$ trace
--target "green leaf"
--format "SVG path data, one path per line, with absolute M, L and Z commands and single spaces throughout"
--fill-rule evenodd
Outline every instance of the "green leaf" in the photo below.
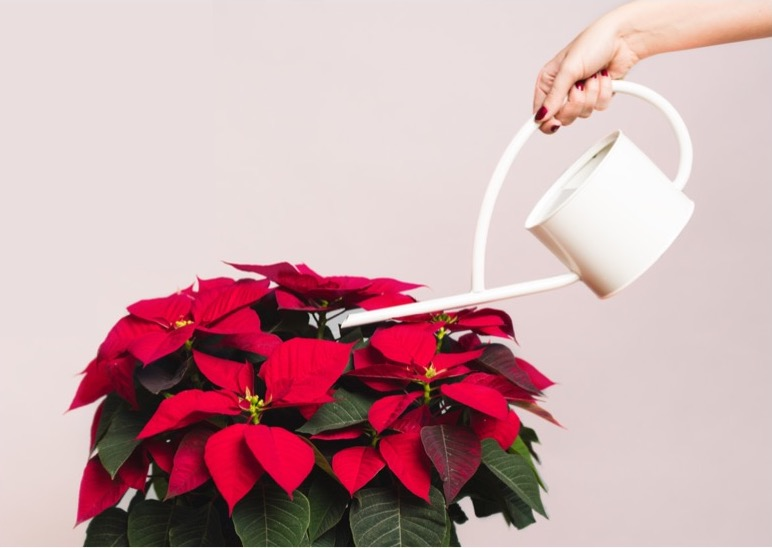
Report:
M 531 428 L 525 426 L 521 424 L 519 436 L 527 447 L 533 458 L 537 463 L 540 462 L 539 456 L 535 451 L 533 445 L 539 443 L 540 443 L 536 432 Z
M 448 514 L 452 521 L 457 524 L 462 524 L 468 521 L 468 517 L 458 503 L 454 502 L 447 507 Z
M 430 505 L 403 489 L 373 488 L 358 491 L 351 507 L 350 520 L 352 535 L 357 546 L 441 546 L 449 544 L 451 521 L 445 509 L 445 500 L 438 489 L 430 487 Z
M 310 538 L 314 542 L 327 532 L 335 527 L 341 520 L 349 503 L 350 498 L 347 492 L 336 482 L 324 475 L 318 475 L 311 485 L 309 490 L 308 497 L 310 505 L 310 522 L 308 530 Z M 334 533 L 332 539 L 334 543 Z
M 528 462 L 532 469 L 540 486 L 547 492 L 547 489 L 539 474 L 534 462 L 532 454 L 528 447 L 521 437 L 518 436 L 513 444 L 510 448 L 510 451 L 520 455 Z
M 360 394 L 351 393 L 340 387 L 334 394 L 335 401 L 322 405 L 310 420 L 296 431 L 311 435 L 330 430 L 334 430 L 361 423 L 367 420 L 369 410 L 374 400 L 368 398 Z
M 132 412 L 125 403 L 112 414 L 111 420 L 106 431 L 97 444 L 98 456 L 103 466 L 114 479 L 117 472 L 139 444 L 137 436 L 144 426 L 145 420 L 139 413 Z
M 90 448 L 93 450 L 106 432 L 116 412 L 120 409 L 126 406 L 125 401 L 114 393 L 111 393 L 106 397 L 101 406 L 102 410 L 100 419 L 97 428 L 94 441 L 94 447 Z
M 356 327 L 352 329 L 342 333 L 338 341 L 342 343 L 356 343 L 352 351 L 366 346 L 366 341 L 364 340 L 364 336 L 360 327 Z
M 311 546 L 320 547 L 347 546 L 354 546 L 348 519 L 344 515 L 344 519 L 334 527 L 323 534 L 311 543 Z
M 336 526 L 333 530 L 335 533 L 335 546 L 354 546 L 354 543 L 347 513 L 344 517 L 344 520 Z
M 547 517 L 541 501 L 538 481 L 535 474 L 530 465 L 523 457 L 517 454 L 511 454 L 501 449 L 497 442 L 492 439 L 484 439 L 482 443 L 483 452 L 482 461 L 485 465 L 495 476 L 515 493 L 531 508 L 542 515 Z
M 269 332 L 279 334 L 286 334 L 292 337 L 302 336 L 307 337 L 316 337 L 316 327 L 309 324 L 310 316 L 307 312 L 301 311 L 296 311 L 283 309 L 276 312 L 272 319 L 277 322 L 266 330 Z
M 127 532 L 128 515 L 124 510 L 117 508 L 109 508 L 92 519 L 87 528 L 84 546 L 88 547 L 93 546 L 129 546 Z
M 154 461 L 152 464 L 152 478 L 151 482 L 156 495 L 159 500 L 165 500 L 167 495 L 169 483 L 169 477 Z
M 511 523 L 518 529 L 522 529 L 536 522 L 536 520 L 532 510 L 522 499 L 510 491 L 504 498 L 507 512 L 506 515 Z
M 452 522 L 450 530 L 450 538 L 448 546 L 456 547 L 460 547 L 461 545 L 459 540 L 457 534 L 456 524 Z
M 128 538 L 131 546 L 169 546 L 169 531 L 171 527 L 174 508 L 173 503 L 165 503 L 155 500 L 146 500 L 137 504 L 128 515 Z
M 127 513 L 131 513 L 136 505 L 146 500 L 146 496 L 143 491 L 137 490 L 134 495 L 130 500 L 127 509 Z
M 532 509 L 508 487 L 497 479 L 487 468 L 482 467 L 474 479 L 474 492 L 471 496 L 476 517 L 485 517 L 496 514 L 501 513 L 507 523 L 521 529 L 536 522 Z
M 226 543 L 222 533 L 220 517 L 217 510 L 211 502 L 200 508 L 177 507 L 174 512 L 172 525 L 169 530 L 169 541 L 171 546 L 222 546 Z
M 332 547 L 336 546 L 336 530 L 337 529 L 333 528 L 324 533 L 312 542 L 311 545 L 315 547 Z
M 294 491 L 292 501 L 278 486 L 265 484 L 261 482 L 249 494 L 235 506 L 232 517 L 235 529 L 244 546 L 300 546 L 310 522 L 310 508 L 308 499 L 299 491 Z

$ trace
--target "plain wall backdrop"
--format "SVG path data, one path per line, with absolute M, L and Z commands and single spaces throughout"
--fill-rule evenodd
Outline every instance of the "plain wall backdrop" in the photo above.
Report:
M 428 284 L 417 297 L 442 296 L 468 289 L 473 231 L 484 187 L 506 143 L 529 115 L 537 70 L 583 28 L 617 1 L 428 1 L 82 2 L 0 2 L 0 336 L 3 364 L 0 385 L 0 545 L 81 545 L 86 525 L 73 528 L 93 406 L 65 414 L 83 370 L 110 327 L 135 300 L 168 294 L 202 276 L 239 275 L 220 261 L 266 263 L 284 260 L 307 263 L 322 274 L 388 276 Z M 550 489 L 544 498 L 550 517 L 518 533 L 497 517 L 467 522 L 458 533 L 466 545 L 769 545 L 772 541 L 771 289 L 772 40 L 765 40 L 669 54 L 643 61 L 627 78 L 663 93 L 683 115 L 694 140 L 694 170 L 685 191 L 696 203 L 696 213 L 678 241 L 646 275 L 615 298 L 602 302 L 581 285 L 500 304 L 514 319 L 522 354 L 559 383 L 549 390 L 546 405 L 566 427 L 561 429 L 528 415 L 522 418 L 541 435 L 542 473 Z M 609 110 L 549 136 L 536 135 L 515 163 L 496 210 L 489 243 L 488 284 L 497 285 L 562 272 L 562 266 L 522 228 L 526 215 L 545 189 L 586 147 L 620 127 L 671 175 L 677 159 L 674 137 L 656 109 L 633 98 L 617 97 Z

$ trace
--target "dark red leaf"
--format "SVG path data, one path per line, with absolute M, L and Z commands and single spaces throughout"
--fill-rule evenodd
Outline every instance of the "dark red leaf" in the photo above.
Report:
M 488 370 L 503 376 L 516 385 L 536 395 L 540 394 L 539 390 L 534 384 L 530 377 L 525 370 L 521 369 L 513 353 L 507 346 L 493 343 L 486 346 L 482 356 L 475 362 Z
M 92 421 L 90 429 L 90 437 L 89 450 L 92 451 L 95 449 L 98 440 L 96 439 L 99 427 L 100 422 L 104 411 L 105 401 L 103 400 L 98 406 L 95 411 Z
M 389 379 L 401 381 L 418 379 L 423 377 L 424 368 L 420 367 L 421 374 L 415 372 L 413 366 L 384 364 L 384 365 L 355 369 L 347 373 L 348 376 L 353 376 L 362 379 Z M 394 386 L 393 384 L 388 386 Z
M 544 419 L 558 426 L 563 427 L 548 411 L 541 407 L 538 403 L 534 402 L 513 402 L 513 404 L 520 408 L 524 409 L 531 412 Z
M 173 466 L 173 460 L 179 440 L 173 441 L 168 441 L 158 438 L 152 438 L 143 441 L 142 445 L 148 452 L 157 466 L 166 473 L 171 473 Z
M 435 354 L 437 342 L 434 333 L 435 327 L 431 324 L 401 324 L 394 326 L 377 330 L 370 340 L 370 344 L 390 360 L 405 364 L 411 364 L 426 366 L 431 362 Z
M 298 298 L 295 294 L 285 291 L 278 287 L 275 292 L 277 303 L 279 309 L 291 310 L 314 311 L 326 308 L 317 305 L 309 304 L 309 302 Z
M 127 309 L 130 314 L 138 318 L 153 322 L 164 327 L 172 327 L 179 320 L 189 319 L 189 315 L 193 301 L 191 297 L 185 292 L 178 292 L 167 297 L 143 300 L 137 302 L 131 305 Z
M 245 432 L 252 426 L 244 424 L 234 424 L 210 436 L 205 446 L 204 457 L 208 469 L 217 488 L 229 506 L 229 514 L 232 514 L 234 506 L 249 492 L 263 473 L 263 469 L 254 457 L 245 440 Z
M 99 347 L 97 357 L 106 359 L 114 358 L 127 351 L 130 343 L 139 337 L 147 333 L 154 332 L 158 332 L 167 329 L 154 322 L 143 320 L 133 316 L 129 315 L 122 318 L 115 324 Z
M 361 369 L 374 366 L 378 366 L 389 363 L 378 350 L 369 345 L 368 346 L 355 350 L 352 355 L 353 357 L 353 363 L 354 369 Z
M 425 286 L 422 284 L 417 284 L 398 280 L 391 278 L 373 278 L 367 289 L 368 294 L 393 294 L 418 288 Z
M 520 358 L 516 358 L 516 363 L 529 377 L 531 381 L 538 390 L 543 390 L 555 384 L 555 383 L 544 375 L 528 362 Z
M 235 283 L 235 279 L 228 277 L 219 277 L 215 278 L 205 278 L 207 279 L 197 278 L 198 284 L 198 290 L 195 294 L 196 298 L 198 298 L 203 294 L 211 294 L 216 295 L 218 290 L 225 289 L 231 286 Z
M 244 279 L 210 290 L 200 289 L 193 307 L 193 316 L 199 323 L 210 324 L 242 308 L 257 302 L 269 292 L 269 280 L 260 280 Z
M 473 409 L 477 410 L 498 419 L 502 420 L 506 418 L 509 410 L 507 402 L 503 396 L 497 391 L 486 386 L 478 385 L 469 383 L 459 382 L 460 383 L 442 385 L 440 388 L 441 393 L 446 396 Z
M 353 357 L 354 371 L 374 366 L 382 367 L 386 366 L 391 367 L 392 365 L 376 350 L 370 345 L 353 352 Z M 379 370 L 377 368 L 366 372 L 364 377 L 360 377 L 363 383 L 374 390 L 381 392 L 392 392 L 398 390 L 406 386 L 407 382 L 402 380 L 396 381 L 380 381 L 375 379 L 381 378 L 375 373 Z M 409 375 L 409 371 L 403 364 L 403 373 L 396 377 L 392 375 L 391 378 L 404 378 L 404 375 Z
M 489 387 L 501 393 L 507 400 L 514 401 L 534 401 L 533 394 L 513 384 L 505 378 L 499 375 L 484 373 L 473 373 L 464 378 L 464 383 L 471 384 L 477 384 Z
M 428 406 L 424 405 L 420 406 L 406 413 L 391 424 L 391 429 L 404 433 L 420 433 L 421 428 L 432 423 L 434 419 L 432 416 Z
M 513 444 L 519 433 L 521 423 L 518 416 L 510 409 L 506 420 L 499 420 L 482 413 L 472 413 L 471 418 L 470 425 L 477 435 L 479 439 L 492 438 L 498 443 L 503 450 L 508 450 Z
M 148 472 L 150 461 L 146 451 L 141 447 L 137 447 L 117 472 L 117 477 L 130 488 L 144 492 L 147 480 Z
M 332 461 L 332 468 L 339 480 L 353 497 L 354 493 L 367 484 L 386 465 L 373 446 L 358 446 L 341 450 L 334 455 Z
M 191 389 L 177 394 L 162 401 L 155 413 L 148 422 L 138 436 L 140 440 L 167 431 L 184 427 L 218 414 L 229 415 L 239 415 L 242 411 L 238 405 L 238 398 L 233 394 L 221 391 L 206 391 Z
M 243 308 L 230 314 L 219 320 L 209 324 L 203 325 L 199 324 L 196 331 L 213 334 L 227 335 L 242 334 L 260 332 L 261 326 L 257 312 L 250 308 Z
M 410 393 L 384 397 L 374 402 L 371 407 L 368 413 L 368 420 L 375 430 L 379 433 L 392 424 L 421 394 L 420 392 L 412 392 Z
M 282 340 L 277 336 L 269 333 L 261 332 L 254 332 L 250 333 L 240 333 L 223 337 L 222 344 L 228 347 L 234 348 L 267 357 L 271 355 L 276 348 L 281 344 Z
M 450 504 L 456 497 L 461 489 L 474 474 L 479 466 L 481 459 L 481 444 L 474 432 L 463 426 L 438 425 L 424 427 L 421 431 L 421 440 L 426 453 L 438 472 L 443 485 L 446 503 Z
M 68 409 L 72 410 L 91 403 L 104 396 L 112 390 L 112 381 L 109 377 L 105 368 L 101 363 L 94 359 L 89 364 L 85 371 L 85 375 L 80 382 L 75 395 Z
M 216 357 L 194 350 L 193 353 L 194 360 L 200 371 L 209 381 L 220 387 L 231 391 L 243 397 L 249 389 L 250 394 L 254 393 L 254 369 L 251 363 L 247 362 L 238 362 Z
M 77 525 L 99 514 L 106 509 L 118 503 L 130 487 L 118 477 L 112 479 L 101 463 L 97 455 L 88 461 L 81 479 L 76 524 Z
M 478 335 L 474 333 L 467 333 L 458 339 L 459 346 L 461 350 L 465 351 L 478 349 L 482 344 L 482 342 Z
M 379 295 L 362 300 L 357 303 L 358 306 L 365 310 L 372 310 L 394 306 L 412 303 L 416 301 L 414 298 L 403 294 L 392 293 L 392 294 Z
M 282 262 L 269 265 L 251 265 L 231 263 L 225 263 L 239 270 L 259 274 L 272 281 L 278 283 L 277 281 L 281 276 L 292 275 L 298 273 L 294 266 L 286 262 Z
M 429 502 L 430 473 L 430 463 L 423 447 L 419 433 L 401 433 L 381 438 L 378 447 L 380 454 L 390 469 L 405 487 L 415 495 Z
M 133 378 L 136 360 L 133 356 L 124 355 L 119 357 L 105 358 L 96 358 L 90 362 L 80 383 L 69 409 L 71 410 L 91 403 L 111 392 L 115 392 L 136 409 L 136 397 Z
M 291 498 L 293 492 L 309 475 L 313 467 L 315 460 L 313 449 L 304 441 L 296 435 L 280 427 L 271 427 L 263 425 L 253 425 L 246 429 L 245 434 L 246 442 L 252 453 L 262 467 Z
M 319 433 L 311 436 L 312 439 L 327 440 L 345 440 L 358 438 L 364 434 L 364 430 L 361 424 L 355 425 L 339 429 Z
M 434 358 L 432 363 L 437 371 L 440 371 L 471 362 L 471 361 L 479 358 L 483 353 L 482 349 L 463 352 L 445 353 L 437 354 Z
M 484 308 L 463 314 L 459 314 L 457 325 L 462 328 L 469 329 L 480 334 L 508 338 L 515 340 L 514 330 L 511 318 L 506 312 L 499 310 L 488 308 Z
M 210 475 L 204 459 L 204 455 L 206 443 L 214 431 L 208 428 L 194 428 L 183 437 L 175 454 L 167 492 L 167 499 L 190 491 L 201 485 L 209 479 Z
M 186 341 L 192 337 L 195 328 L 194 324 L 188 324 L 176 329 L 164 330 L 147 333 L 133 340 L 129 345 L 128 351 L 134 356 L 145 364 L 149 364 L 163 357 L 172 353 L 182 347 Z
M 331 401 L 328 391 L 335 381 L 340 377 L 348 362 L 352 345 L 322 340 L 294 338 L 282 343 L 261 366 L 259 375 L 266 383 L 266 400 L 275 405 L 294 405 L 320 403 Z

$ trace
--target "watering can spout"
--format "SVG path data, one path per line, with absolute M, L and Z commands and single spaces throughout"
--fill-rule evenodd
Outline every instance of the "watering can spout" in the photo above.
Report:
M 553 185 L 534 208 L 526 222 L 526 227 L 570 269 L 568 273 L 543 279 L 487 289 L 484 284 L 487 239 L 495 204 L 510 167 L 523 145 L 539 128 L 531 116 L 506 148 L 493 173 L 484 196 L 476 228 L 472 260 L 472 287 L 469 293 L 352 314 L 340 325 L 349 327 L 414 315 L 472 306 L 561 288 L 580 280 L 601 298 L 610 297 L 631 283 L 650 267 L 672 243 L 691 217 L 694 205 L 681 191 L 689 176 L 692 164 L 692 145 L 686 126 L 674 107 L 665 99 L 646 87 L 628 82 L 614 81 L 612 85 L 614 91 L 636 96 L 658 107 L 670 122 L 681 151 L 677 175 L 671 180 L 621 132 L 615 132 L 584 153 Z
M 351 314 L 342 322 L 341 327 L 346 328 L 384 321 L 390 319 L 468 307 L 552 290 L 564 287 L 580 280 L 576 273 L 567 273 L 552 277 L 461 294 L 412 303 L 386 308 Z

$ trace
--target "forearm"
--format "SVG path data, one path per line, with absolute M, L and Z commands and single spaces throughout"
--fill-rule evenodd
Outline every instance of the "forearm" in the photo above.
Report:
M 772 36 L 772 0 L 638 0 L 615 9 L 604 17 L 617 28 L 619 37 L 624 40 L 640 59 L 661 53 Z

